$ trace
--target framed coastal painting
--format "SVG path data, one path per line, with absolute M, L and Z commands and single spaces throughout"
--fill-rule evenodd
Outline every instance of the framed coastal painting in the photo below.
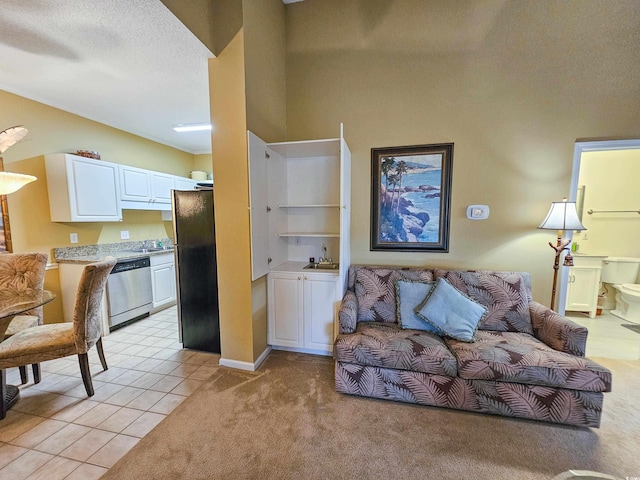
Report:
M 453 143 L 377 148 L 371 148 L 372 187 L 371 192 L 371 250 L 421 251 L 430 252 L 448 252 L 453 150 Z

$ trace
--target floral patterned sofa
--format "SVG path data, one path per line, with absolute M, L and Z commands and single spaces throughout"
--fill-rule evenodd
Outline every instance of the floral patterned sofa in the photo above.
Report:
M 587 427 L 599 427 L 603 402 L 603 392 L 611 391 L 611 371 L 584 357 L 588 330 L 531 299 L 530 274 L 523 272 L 460 271 L 438 269 L 365 266 L 350 266 L 348 285 L 338 316 L 339 332 L 334 345 L 336 390 L 342 393 Z M 396 284 L 398 280 L 425 283 L 434 282 L 442 278 L 466 297 L 487 308 L 471 341 L 461 341 L 432 332 L 401 327 L 397 322 Z

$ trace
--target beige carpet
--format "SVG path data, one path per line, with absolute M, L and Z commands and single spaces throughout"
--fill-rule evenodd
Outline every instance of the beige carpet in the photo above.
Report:
M 273 351 L 259 372 L 251 374 L 223 367 L 102 477 L 106 479 L 386 479 L 549 479 L 569 469 L 601 471 L 620 477 L 640 477 L 640 361 L 619 361 L 595 359 L 614 371 L 614 392 L 605 395 L 604 413 L 601 429 L 585 429 L 343 395 L 335 392 L 333 382 L 333 360 L 329 358 Z

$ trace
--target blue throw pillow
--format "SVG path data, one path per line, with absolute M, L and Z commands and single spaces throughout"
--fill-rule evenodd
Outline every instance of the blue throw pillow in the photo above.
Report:
M 442 331 L 444 335 L 461 341 L 472 342 L 475 332 L 480 321 L 487 314 L 487 309 L 483 306 L 468 298 L 443 278 L 439 278 L 433 289 L 415 311 L 418 316 Z
M 396 281 L 396 309 L 398 324 L 404 329 L 411 329 L 431 331 L 440 335 L 441 333 L 437 328 L 422 319 L 416 315 L 415 310 L 425 298 L 432 289 L 434 284 L 432 283 L 414 281 L 410 280 L 400 279 Z

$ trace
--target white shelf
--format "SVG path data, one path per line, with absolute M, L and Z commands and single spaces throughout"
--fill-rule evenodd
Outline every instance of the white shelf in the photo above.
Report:
M 277 207 L 282 208 L 338 208 L 341 206 L 338 204 L 294 204 L 292 205 L 280 205 Z
M 279 234 L 279 237 L 310 237 L 327 238 L 332 237 L 339 238 L 339 233 L 334 233 L 326 232 L 328 233 L 320 232 L 284 232 Z

